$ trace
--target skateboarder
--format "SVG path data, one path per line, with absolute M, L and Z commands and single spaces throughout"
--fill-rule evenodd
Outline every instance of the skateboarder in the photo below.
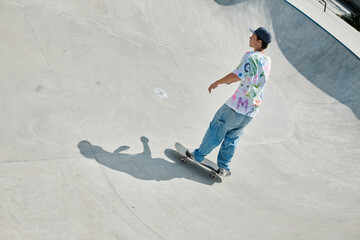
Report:
M 235 92 L 217 112 L 212 120 L 199 148 L 196 149 L 193 153 L 187 152 L 187 156 L 198 162 L 202 162 L 207 155 L 222 142 L 220 150 L 218 154 L 217 162 L 219 169 L 219 175 L 223 176 L 230 175 L 230 168 L 229 164 L 234 154 L 236 148 L 246 126 L 258 112 L 263 98 L 264 90 L 270 72 L 271 64 L 271 58 L 264 52 L 272 38 L 271 33 L 265 27 L 260 27 L 256 30 L 250 29 L 253 34 L 251 35 L 249 45 L 253 50 L 244 54 L 239 65 L 234 71 L 223 78 L 211 84 L 208 89 L 209 93 L 221 84 L 229 84 L 240 81 L 239 86 Z

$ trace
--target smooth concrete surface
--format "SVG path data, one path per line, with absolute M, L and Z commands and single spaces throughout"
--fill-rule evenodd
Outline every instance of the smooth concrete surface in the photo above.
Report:
M 87 239 L 221 239 L 252 240 L 269 239 L 358 240 L 360 236 L 360 178 L 359 173 L 360 143 L 360 63 L 359 58 L 302 13 L 283 0 L 239 0 L 235 1 L 191 0 L 96 0 L 90 1 L 0 0 L 0 79 L 1 83 L 0 114 L 0 239 Z M 243 53 L 248 50 L 249 29 L 266 26 L 273 32 L 273 40 L 267 52 L 272 58 L 273 65 L 261 110 L 247 128 L 232 162 L 232 176 L 219 183 L 214 181 L 202 170 L 178 162 L 173 143 L 179 142 L 193 149 L 198 146 L 216 110 L 231 96 L 237 84 L 221 86 L 209 94 L 206 89 L 214 81 L 224 76 L 237 66 Z M 216 149 L 208 158 L 216 160 Z M 352 42 L 359 43 L 358 39 L 351 38 Z

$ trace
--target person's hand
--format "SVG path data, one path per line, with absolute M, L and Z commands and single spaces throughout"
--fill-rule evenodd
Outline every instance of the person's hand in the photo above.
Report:
M 208 89 L 209 93 L 211 93 L 212 89 L 213 89 L 217 88 L 219 84 L 217 82 L 213 82 L 215 83 L 212 83 Z

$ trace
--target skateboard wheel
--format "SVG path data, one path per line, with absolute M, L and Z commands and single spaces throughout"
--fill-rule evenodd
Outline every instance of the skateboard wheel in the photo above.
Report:
M 212 174 L 211 177 L 211 178 L 215 179 L 216 178 L 216 174 Z
M 181 158 L 181 162 L 184 163 L 185 162 L 185 158 Z

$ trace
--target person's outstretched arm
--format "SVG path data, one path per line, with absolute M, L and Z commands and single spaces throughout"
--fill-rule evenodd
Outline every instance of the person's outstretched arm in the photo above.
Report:
M 211 93 L 212 89 L 214 89 L 218 87 L 218 85 L 223 84 L 230 84 L 234 82 L 240 81 L 241 80 L 237 75 L 233 73 L 229 73 L 229 74 L 217 81 L 211 84 L 209 88 L 208 89 L 209 93 Z

